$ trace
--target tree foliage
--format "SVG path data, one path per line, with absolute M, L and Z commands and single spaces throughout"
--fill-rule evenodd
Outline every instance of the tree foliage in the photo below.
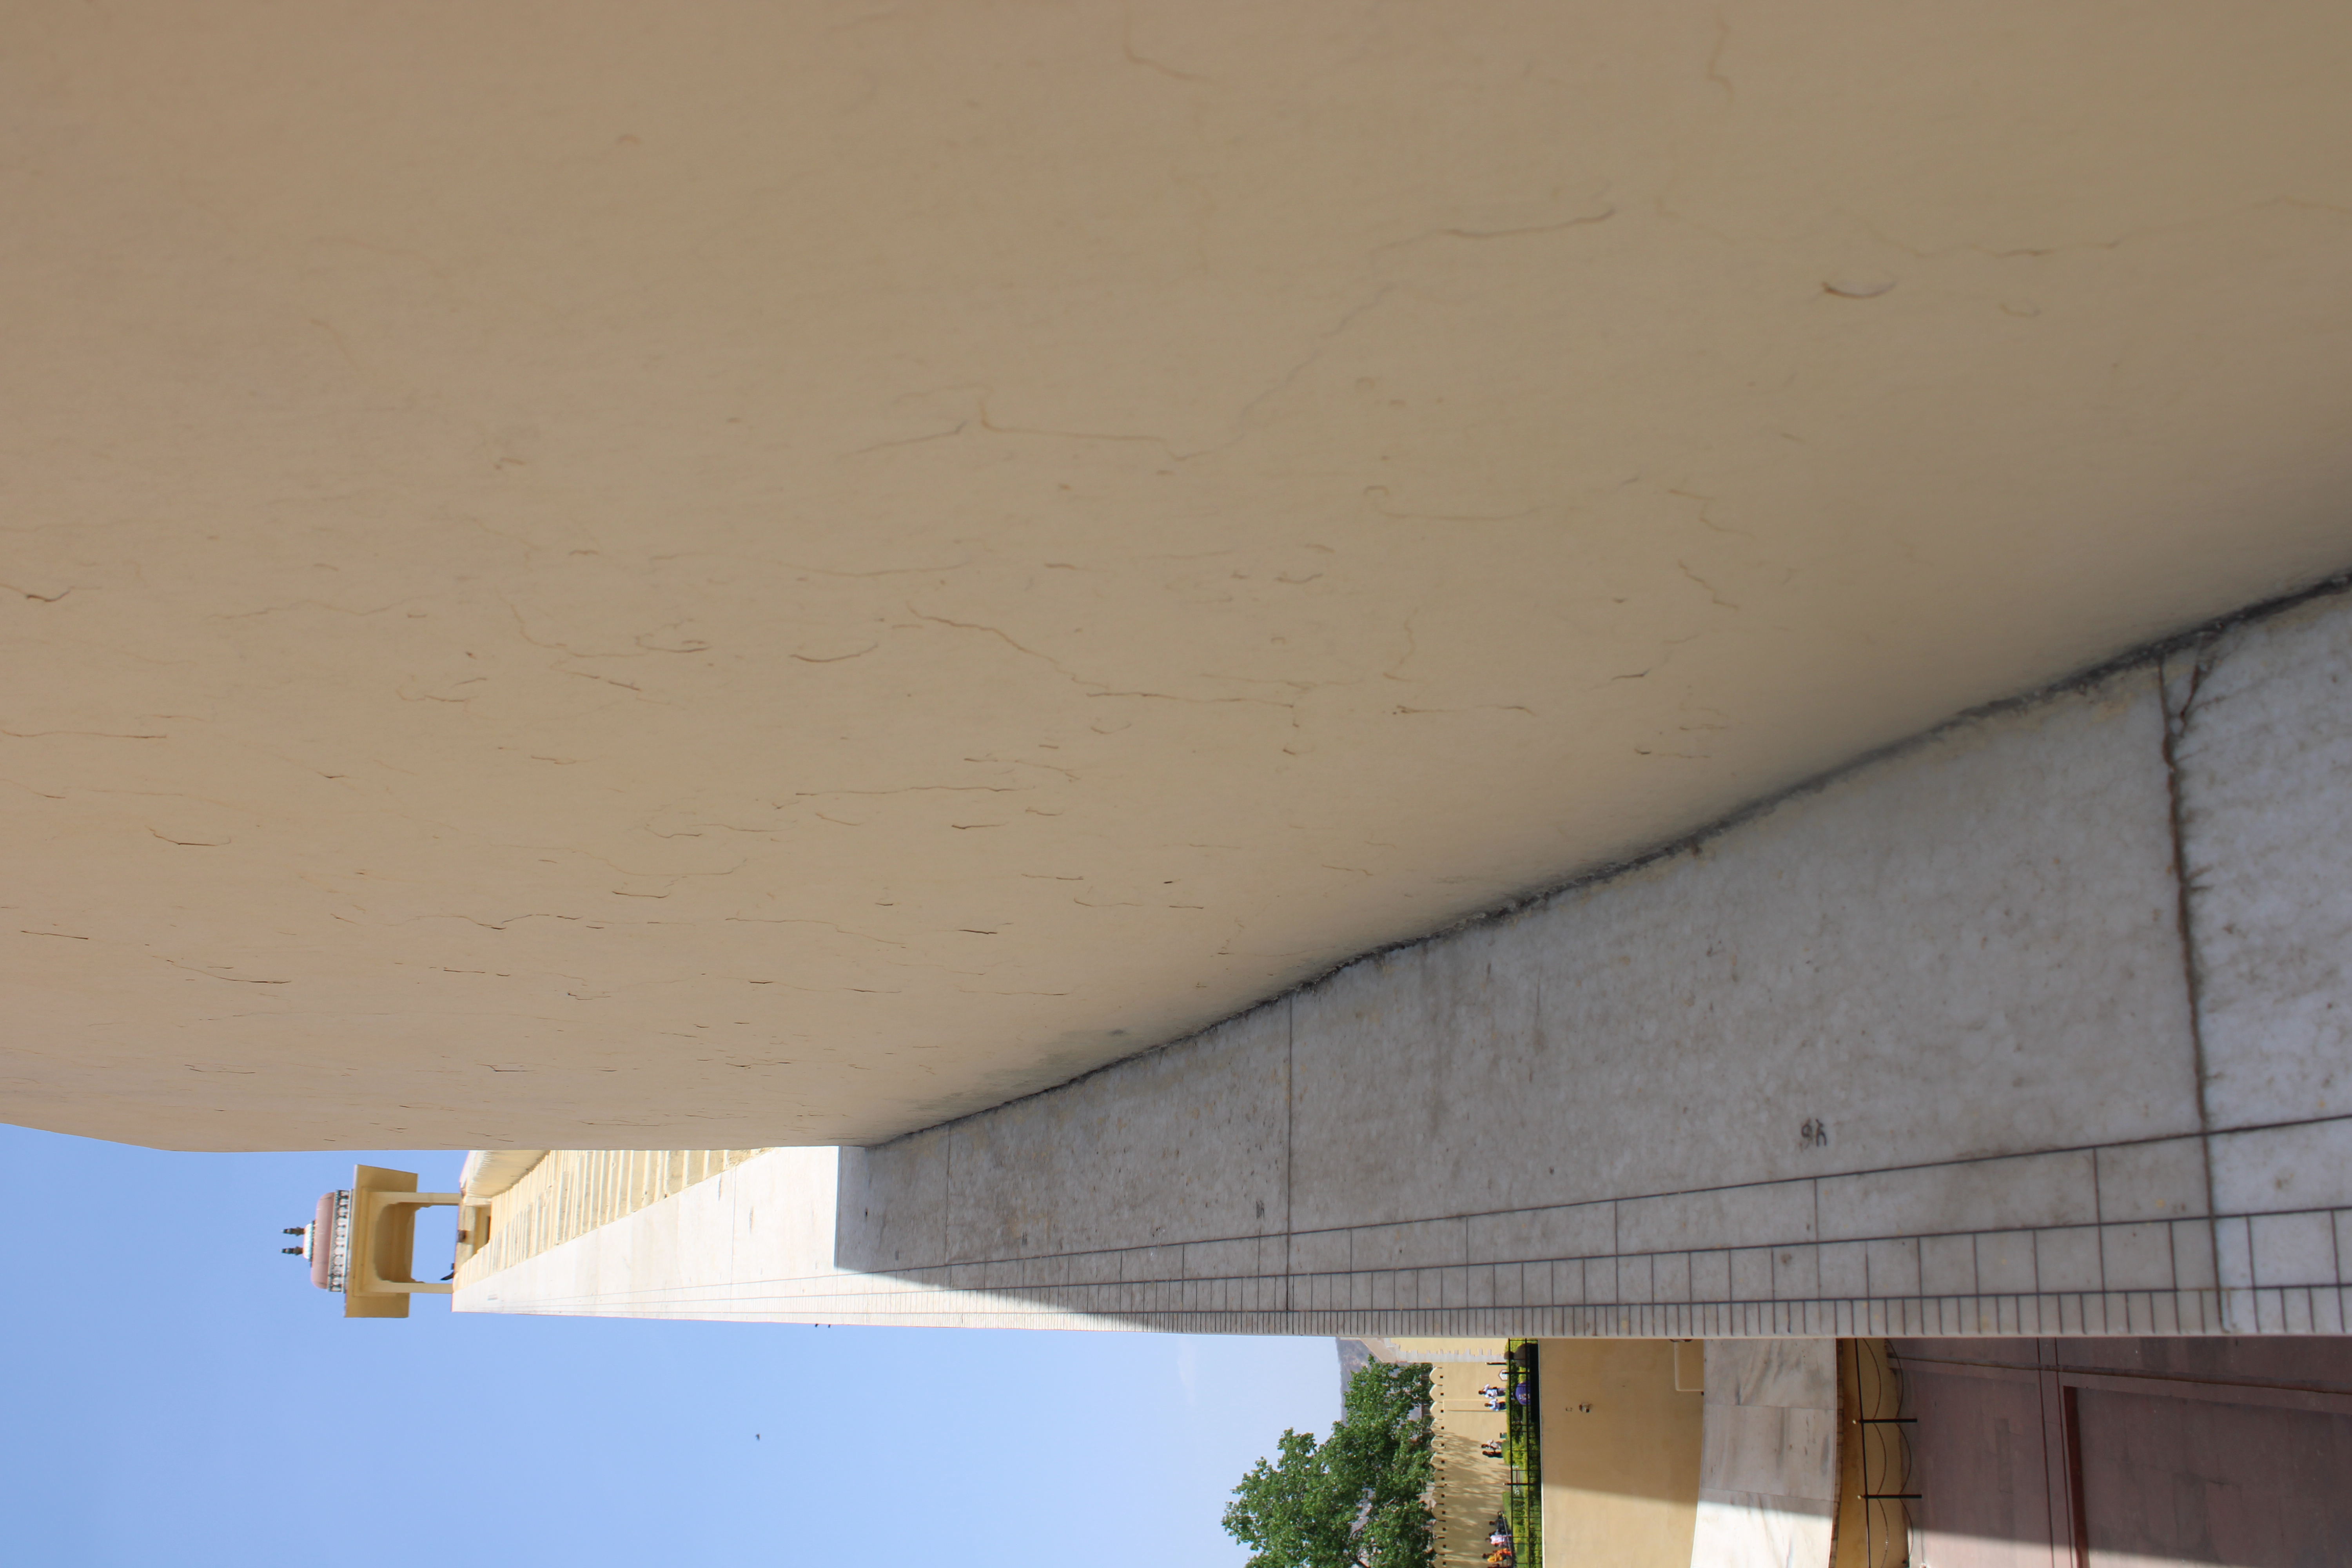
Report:
M 1431 1377 L 1428 1366 L 1374 1363 L 1360 1368 L 1345 1389 L 1342 1417 L 1320 1445 L 1311 1435 L 1285 1430 L 1274 1462 L 1262 1458 L 1244 1478 L 1223 1518 L 1225 1530 L 1253 1551 L 1247 1568 L 1428 1568 L 1433 1556 L 1433 1516 L 1425 1498 L 1432 1481 L 1430 1405 Z

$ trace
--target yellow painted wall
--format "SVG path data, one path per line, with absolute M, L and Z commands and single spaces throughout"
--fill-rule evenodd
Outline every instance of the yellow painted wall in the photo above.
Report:
M 1478 1451 L 1479 1444 L 1506 1436 L 1507 1416 L 1486 1409 L 1476 1392 L 1484 1385 L 1501 1383 L 1507 1373 L 1501 1365 L 1465 1361 L 1432 1365 L 1435 1568 L 1478 1568 L 1487 1553 L 1487 1525 L 1507 1505 L 1507 1467 L 1503 1459 L 1484 1458 Z M 1503 1360 L 1506 1341 L 1418 1340 L 1397 1342 L 1401 1348 L 1464 1351 L 1487 1346 L 1495 1363 Z
M 1674 1347 L 1668 1341 L 1538 1341 L 1545 1561 L 1560 1568 L 1684 1568 L 1690 1563 L 1700 1471 L 1702 1395 L 1675 1391 Z
M 1391 1348 L 1401 1360 L 1435 1363 L 1500 1363 L 1506 1358 L 1507 1340 L 1491 1337 L 1407 1337 L 1377 1342 Z M 1481 1382 L 1493 1380 L 1482 1377 Z

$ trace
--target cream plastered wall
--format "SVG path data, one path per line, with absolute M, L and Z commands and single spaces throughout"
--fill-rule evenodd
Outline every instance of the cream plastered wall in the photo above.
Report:
M 1694 1530 L 1699 1504 L 1704 1394 L 1676 1391 L 1675 1344 L 1661 1340 L 1546 1340 L 1538 1341 L 1544 1557 L 1553 1563 L 1598 1564 L 1612 1568 L 1683 1568 L 1693 1563 Z M 1710 1560 L 1700 1568 L 1726 1568 Z
M 749 1145 L 874 1140 L 1003 1100 L 1229 1015 L 1351 955 L 1627 855 L 1872 745 L 2350 562 L 2352 12 L 2339 5 L 1729 4 L 807 4 L 90 6 L 26 0 L 0 17 L 0 659 L 1 1116 L 178 1147 Z

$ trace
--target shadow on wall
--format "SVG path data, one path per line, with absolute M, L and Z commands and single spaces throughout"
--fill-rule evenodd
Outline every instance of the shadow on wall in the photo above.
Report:
M 2262 1568 L 2352 1562 L 2352 1338 L 2308 1336 L 2290 1338 L 1900 1340 L 1889 1342 L 1901 1373 L 1914 1449 L 1912 1560 L 1948 1568 L 2021 1568 L 2079 1552 L 2103 1561 L 2208 1563 Z

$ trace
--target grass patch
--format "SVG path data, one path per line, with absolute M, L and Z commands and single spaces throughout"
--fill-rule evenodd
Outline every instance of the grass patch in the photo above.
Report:
M 1507 1517 L 1513 1540 L 1517 1568 L 1542 1568 L 1542 1548 L 1539 1374 L 1536 1342 L 1531 1340 L 1507 1341 L 1508 1370 L 1505 1387 L 1507 1398 L 1505 1458 L 1507 1465 Z

